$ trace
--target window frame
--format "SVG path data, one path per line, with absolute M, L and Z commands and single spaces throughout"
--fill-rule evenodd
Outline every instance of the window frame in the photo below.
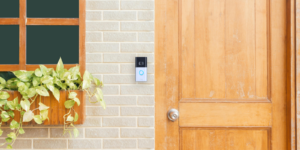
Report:
M 26 11 L 26 5 L 27 0 L 19 0 L 19 18 L 0 18 L 0 25 L 19 25 L 19 64 L 5 65 L 1 65 L 0 63 L 0 71 L 9 71 L 24 70 L 33 71 L 37 68 L 39 68 L 39 65 L 36 65 L 26 64 L 26 26 L 29 25 L 75 25 L 79 26 L 79 59 L 80 71 L 82 75 L 85 71 L 86 65 L 85 38 L 86 34 L 86 25 L 85 21 L 86 17 L 86 0 L 79 0 L 79 18 L 27 18 Z M 68 69 L 77 65 L 79 64 L 65 64 L 64 66 Z M 56 64 L 45 64 L 46 67 L 51 68 L 56 68 Z

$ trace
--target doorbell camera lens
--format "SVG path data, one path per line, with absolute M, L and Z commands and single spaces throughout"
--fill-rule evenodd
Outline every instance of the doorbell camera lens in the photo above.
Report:
M 144 65 L 144 62 L 139 62 L 139 65 Z

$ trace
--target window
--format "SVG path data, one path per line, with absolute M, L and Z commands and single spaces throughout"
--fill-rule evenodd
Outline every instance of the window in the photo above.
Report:
M 65 68 L 71 68 L 79 63 L 82 74 L 85 69 L 85 7 L 86 0 L 6 0 L 1 0 L 0 3 L 0 72 L 6 71 L 25 70 L 35 70 L 40 63 L 50 68 L 54 68 L 60 57 L 64 60 Z

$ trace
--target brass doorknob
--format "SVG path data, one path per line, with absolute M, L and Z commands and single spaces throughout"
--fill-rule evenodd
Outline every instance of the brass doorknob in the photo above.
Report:
M 170 109 L 168 112 L 168 116 L 169 120 L 173 121 L 173 122 L 177 120 L 179 116 L 179 114 L 178 110 L 174 109 Z

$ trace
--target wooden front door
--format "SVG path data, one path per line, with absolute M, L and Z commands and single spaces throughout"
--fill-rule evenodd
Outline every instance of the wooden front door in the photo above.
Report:
M 157 0 L 156 5 L 155 54 L 156 58 L 155 71 L 156 117 L 156 150 L 283 150 L 287 150 L 286 109 L 286 6 L 286 0 Z M 179 119 L 174 122 L 168 120 L 166 113 L 172 108 L 179 110 Z

